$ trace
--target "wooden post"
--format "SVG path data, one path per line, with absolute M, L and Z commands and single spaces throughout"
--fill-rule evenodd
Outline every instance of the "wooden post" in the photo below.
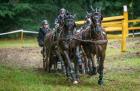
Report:
M 123 20 L 123 24 L 122 37 L 121 50 L 123 52 L 127 51 L 126 50 L 126 35 L 125 24 L 125 20 Z
M 126 36 L 128 37 L 128 10 L 126 5 L 124 5 L 123 7 L 124 13 L 123 11 L 124 21 L 125 25 L 124 28 L 126 32 Z
M 24 38 L 23 30 L 21 30 L 21 37 L 20 38 L 21 42 L 21 46 L 22 48 L 24 43 L 23 36 Z
M 123 12 L 124 17 L 123 24 L 122 37 L 122 42 L 121 45 L 122 43 L 121 47 L 121 51 L 124 52 L 126 51 L 126 38 L 128 35 L 128 17 L 127 6 L 126 5 L 122 6 L 124 7 L 124 14 Z

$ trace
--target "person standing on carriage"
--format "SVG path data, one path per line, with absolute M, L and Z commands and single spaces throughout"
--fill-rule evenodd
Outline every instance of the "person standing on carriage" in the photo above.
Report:
M 61 8 L 59 12 L 59 14 L 55 20 L 55 28 L 58 29 L 60 25 L 60 20 L 64 20 L 64 18 L 65 18 L 67 13 L 68 13 L 65 8 Z
M 49 25 L 47 20 L 43 20 L 42 23 L 42 27 L 39 28 L 39 33 L 37 38 L 39 46 L 42 48 L 41 52 L 43 56 L 44 48 L 44 42 L 45 36 L 50 30 Z

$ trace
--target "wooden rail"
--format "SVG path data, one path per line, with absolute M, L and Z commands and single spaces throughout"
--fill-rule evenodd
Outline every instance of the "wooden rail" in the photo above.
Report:
M 108 17 L 103 18 L 102 26 L 105 28 L 106 32 L 111 32 L 118 31 L 122 32 L 121 36 L 119 35 L 120 36 L 114 35 L 110 37 L 108 35 L 108 38 L 114 38 L 112 39 L 117 38 L 118 38 L 122 40 L 121 47 L 121 51 L 124 52 L 126 51 L 126 39 L 128 36 L 129 31 L 134 30 L 140 30 L 140 27 L 131 27 L 127 26 L 130 24 L 128 23 L 133 23 L 140 22 L 140 19 L 130 20 L 128 20 L 128 12 L 127 7 L 125 4 L 123 7 L 123 15 L 118 16 Z M 83 21 L 77 21 L 76 24 L 78 25 L 85 24 L 85 21 L 81 20 Z

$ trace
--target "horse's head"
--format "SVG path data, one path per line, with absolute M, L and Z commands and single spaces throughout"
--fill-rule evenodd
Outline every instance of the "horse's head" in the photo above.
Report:
M 64 23 L 65 21 L 65 29 L 68 31 L 73 31 L 76 26 L 74 18 L 75 18 L 73 15 L 69 14 L 67 15 L 66 15 L 65 19 Z
M 96 26 L 101 26 L 101 23 L 103 19 L 103 17 L 101 13 L 102 12 L 97 11 L 95 12 L 93 12 L 91 16 L 91 19 L 95 27 Z
M 95 30 L 97 31 L 101 31 L 100 27 L 101 29 L 101 25 L 103 18 L 103 17 L 101 13 L 101 12 L 96 10 L 96 11 L 92 13 L 91 18 L 93 28 L 97 29 Z
M 59 20 L 59 26 L 60 24 L 59 29 L 60 31 L 61 29 L 60 35 L 62 36 L 66 36 L 69 37 L 67 36 L 72 35 L 76 26 L 74 18 L 75 18 L 75 16 L 69 13 L 67 13 L 64 17 Z

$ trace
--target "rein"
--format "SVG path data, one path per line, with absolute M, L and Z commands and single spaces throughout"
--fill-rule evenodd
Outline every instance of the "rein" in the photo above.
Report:
M 76 40 L 87 43 L 91 43 L 97 45 L 102 45 L 107 43 L 109 41 L 104 39 L 100 40 L 102 39 L 94 41 L 90 39 L 85 40 L 87 39 L 81 39 L 73 37 L 71 38 L 75 40 Z M 96 32 L 100 31 L 100 28 L 102 31 L 102 27 L 97 27 L 99 28 L 93 28 L 94 30 L 96 35 L 98 35 L 98 33 Z M 91 29 L 88 31 L 89 33 L 90 38 L 92 35 L 93 37 L 92 32 L 93 30 Z M 102 34 L 104 33 L 101 33 L 101 36 L 104 36 Z
M 80 42 L 92 43 L 96 45 L 100 45 L 105 44 L 109 41 L 107 40 L 99 40 L 95 41 L 91 40 L 84 40 L 76 38 L 72 38 L 75 40 L 82 41 Z

